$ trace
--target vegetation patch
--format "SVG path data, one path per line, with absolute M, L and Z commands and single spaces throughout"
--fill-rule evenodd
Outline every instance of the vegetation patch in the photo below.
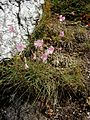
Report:
M 64 1 L 60 2 L 56 0 L 51 1 L 47 0 L 44 6 L 44 13 L 42 19 L 36 27 L 36 28 L 33 33 L 30 37 L 29 42 L 30 40 L 30 43 L 27 48 L 23 47 L 23 45 L 17 46 L 17 50 L 20 52 L 10 60 L 5 60 L 1 61 L 0 66 L 0 107 L 3 108 L 3 106 L 16 105 L 21 105 L 27 102 L 30 104 L 35 105 L 39 103 L 40 102 L 39 108 L 40 112 L 44 114 L 46 116 L 51 118 L 57 114 L 57 112 L 55 112 L 55 106 L 62 106 L 62 110 L 59 107 L 59 111 L 63 111 L 63 115 L 61 116 L 65 116 L 64 111 L 67 108 L 65 107 L 70 105 L 70 110 L 71 108 L 70 114 L 74 114 L 71 112 L 79 111 L 75 109 L 75 105 L 79 106 L 78 107 L 82 112 L 83 119 L 86 115 L 87 114 L 83 112 L 83 109 L 88 110 L 89 104 L 88 98 L 90 94 L 89 86 L 88 83 L 90 76 L 89 77 L 88 67 L 86 67 L 90 64 L 88 62 L 89 58 L 88 56 L 90 48 L 90 42 L 89 27 L 87 26 L 82 26 L 82 22 L 80 20 L 78 21 L 69 21 L 66 16 L 67 16 L 67 11 L 71 12 L 71 11 L 75 10 L 79 13 L 79 10 L 75 9 L 75 6 L 80 6 L 79 2 L 75 1 L 67 1 L 69 2 Z M 86 4 L 84 0 L 81 5 L 80 12 L 85 4 Z M 68 119 L 69 120 L 69 118 L 72 120 L 73 116 L 69 116 Z M 62 11 L 58 12 L 58 4 L 59 6 L 59 10 L 63 10 Z M 69 107 L 66 112 L 68 116 Z M 59 118 L 64 120 L 64 118 L 59 116 Z M 55 7 L 55 11 L 51 10 Z M 80 116 L 79 115 L 79 120 L 80 120 Z M 78 117 L 78 112 L 77 115 Z

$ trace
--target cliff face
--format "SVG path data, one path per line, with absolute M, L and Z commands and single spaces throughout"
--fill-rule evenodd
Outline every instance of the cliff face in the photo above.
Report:
M 8 0 L 0 0 L 0 60 L 4 58 L 9 58 L 16 53 L 16 47 L 15 49 L 16 44 L 21 43 L 27 44 L 25 43 L 28 41 L 26 41 L 28 37 L 27 36 L 31 34 L 33 31 L 35 27 L 37 21 L 38 21 L 42 14 L 42 5 L 44 2 L 44 0 L 13 0 L 14 1 Z

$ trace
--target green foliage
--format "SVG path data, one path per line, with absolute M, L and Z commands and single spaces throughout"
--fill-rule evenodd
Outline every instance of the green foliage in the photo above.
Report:
M 65 14 L 69 14 L 74 11 L 76 13 L 78 14 L 76 15 L 80 15 L 82 13 L 86 13 L 90 12 L 89 5 L 90 7 L 90 1 L 89 0 L 85 1 L 87 0 L 51 0 L 52 2 L 52 10 L 55 12 L 60 14 L 61 13 Z
M 59 1 L 57 0 L 52 0 L 53 4 L 56 6 L 57 6 Z
M 47 96 L 49 100 L 50 99 L 53 98 L 58 90 L 57 88 L 60 86 L 63 87 L 66 85 L 71 85 L 73 88 L 73 92 L 77 88 L 79 87 L 84 89 L 85 87 L 84 81 L 84 77 L 82 73 L 81 65 L 81 61 L 79 60 L 80 61 L 74 60 L 77 62 L 72 63 L 70 67 L 69 68 L 69 64 L 67 62 L 68 66 L 62 68 L 58 66 L 57 67 L 50 65 L 52 64 L 47 63 L 47 64 L 40 62 L 36 62 L 28 60 L 27 63 L 29 67 L 30 68 L 26 70 L 24 67 L 24 63 L 21 58 L 20 56 L 16 56 L 9 62 L 2 62 L 0 65 L 0 85 L 1 100 L 3 99 L 2 96 L 3 95 L 6 93 L 3 93 L 8 90 L 11 91 L 10 94 L 15 94 L 14 99 L 17 97 L 17 99 L 15 102 L 25 98 L 28 99 L 26 98 L 30 97 L 28 101 L 29 102 L 31 103 L 36 101 L 41 96 Z M 4 87 L 4 92 L 2 92 L 1 94 L 1 91 Z

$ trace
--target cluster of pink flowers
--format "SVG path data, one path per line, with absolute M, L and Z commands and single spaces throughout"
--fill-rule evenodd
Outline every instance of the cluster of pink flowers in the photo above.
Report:
M 59 21 L 62 22 L 65 20 L 65 16 L 61 15 L 59 17 Z M 64 31 L 62 29 L 59 34 L 60 37 L 64 37 Z
M 60 15 L 59 18 L 60 22 L 63 22 L 65 20 L 65 16 Z
M 41 58 L 43 62 L 47 61 L 49 55 L 52 54 L 53 54 L 54 50 L 54 47 L 52 46 L 50 46 L 46 51 L 41 57 Z
M 43 47 L 44 43 L 43 38 L 41 41 L 40 39 L 35 41 L 34 40 L 34 44 L 35 48 L 42 51 L 41 56 L 39 56 L 40 58 L 43 62 L 47 62 L 48 56 L 52 54 L 53 54 L 55 48 L 52 46 L 51 46 L 48 48 L 47 49 L 43 54 Z M 16 49 L 17 47 L 18 52 L 22 52 L 26 47 L 24 44 L 20 43 L 16 45 Z M 63 22 L 65 19 L 65 17 L 61 15 L 59 17 L 60 22 Z M 62 30 L 60 30 L 59 35 L 60 37 L 64 37 L 64 31 Z M 13 26 L 9 26 L 9 30 L 10 32 L 14 32 L 14 30 Z M 36 60 L 36 53 L 33 54 L 33 59 Z M 25 61 L 25 69 L 29 68 L 28 67 L 27 63 Z
M 38 41 L 34 41 L 34 46 L 37 48 L 41 48 L 43 45 L 43 40 L 36 40 Z
M 46 50 L 47 51 L 40 56 L 42 57 L 40 57 L 43 62 L 46 62 L 48 58 L 48 57 L 51 53 L 52 55 L 54 51 L 54 48 L 55 47 L 51 46 Z M 34 41 L 34 46 L 37 48 L 42 48 L 44 43 L 43 40 L 36 40 L 38 41 Z M 36 58 L 36 57 L 35 56 L 35 58 Z
M 47 49 L 47 52 L 46 50 L 47 55 L 52 54 L 54 52 L 54 48 L 55 47 L 51 46 Z

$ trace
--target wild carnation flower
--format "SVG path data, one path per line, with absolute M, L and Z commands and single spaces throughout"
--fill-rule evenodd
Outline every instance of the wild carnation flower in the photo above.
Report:
M 64 31 L 60 31 L 59 35 L 62 37 L 64 37 Z
M 65 16 L 60 15 L 59 18 L 60 22 L 64 21 L 65 20 Z
M 43 40 L 36 40 L 38 41 L 34 41 L 34 46 L 37 48 L 39 48 L 43 46 Z
M 41 57 L 42 61 L 45 62 L 47 61 L 48 57 L 47 53 L 44 53 Z
M 20 43 L 16 45 L 16 50 L 17 48 L 18 52 L 22 52 L 26 47 L 27 46 L 22 43 Z
M 50 46 L 47 50 L 46 52 L 48 55 L 53 53 L 54 51 L 54 47 L 52 46 Z

